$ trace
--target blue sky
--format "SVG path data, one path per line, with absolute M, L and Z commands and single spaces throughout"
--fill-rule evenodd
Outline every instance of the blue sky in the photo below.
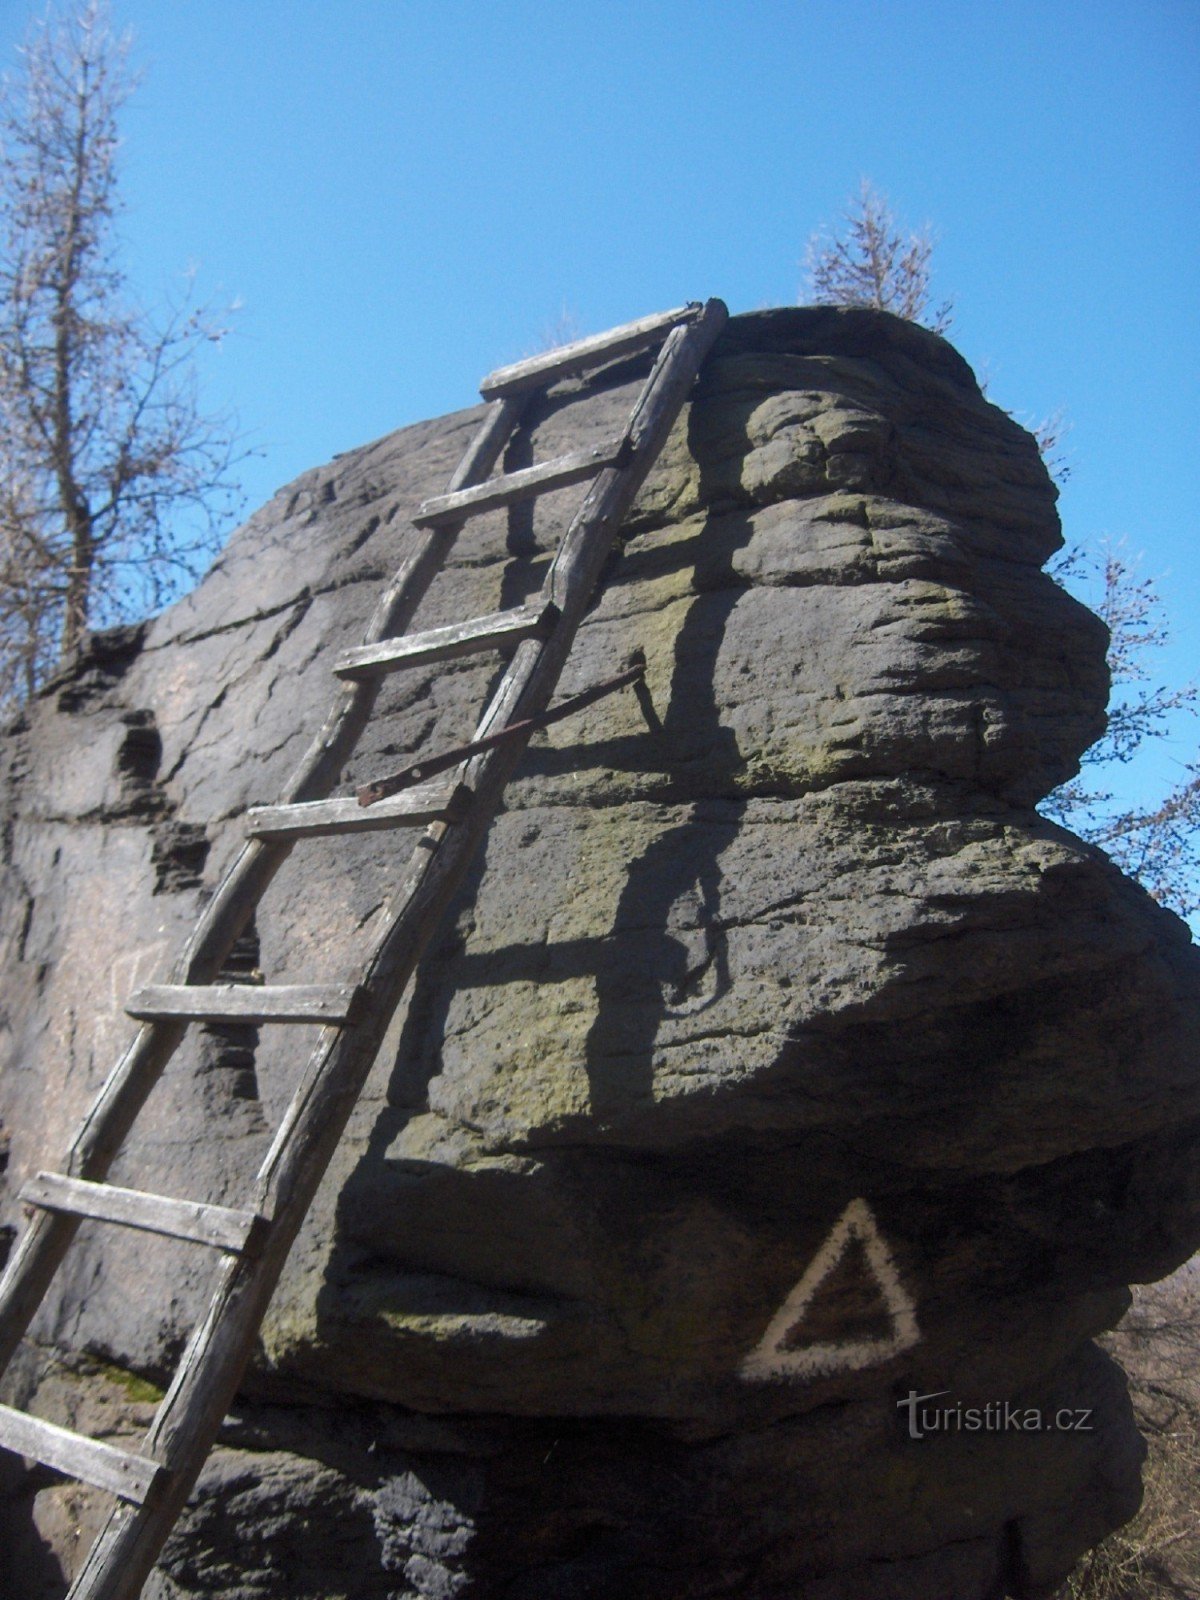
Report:
M 207 363 L 207 397 L 234 409 L 262 453 L 244 472 L 249 509 L 302 470 L 406 422 L 471 403 L 483 372 L 531 350 L 565 307 L 584 332 L 711 293 L 739 311 L 798 299 L 806 238 L 869 176 L 910 223 L 936 230 L 935 291 L 955 298 L 954 342 L 989 383 L 991 397 L 1029 422 L 1064 407 L 1072 472 L 1060 505 L 1069 538 L 1122 537 L 1164 583 L 1174 627 L 1162 674 L 1178 681 L 1197 672 L 1190 622 L 1200 605 L 1199 532 L 1193 487 L 1199 425 L 1200 0 L 637 0 L 112 0 L 145 79 L 125 117 L 123 228 L 132 280 L 152 300 L 195 262 L 202 292 L 243 302 L 233 333 Z M 0 0 L 0 47 L 8 60 L 34 9 L 21 0 Z M 1184 728 L 1165 768 L 1188 757 L 1193 736 Z

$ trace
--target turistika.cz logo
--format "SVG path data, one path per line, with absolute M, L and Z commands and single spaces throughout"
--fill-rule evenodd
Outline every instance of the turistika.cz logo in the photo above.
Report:
M 951 1392 L 946 1390 L 921 1394 L 910 1390 L 907 1397 L 896 1402 L 899 1410 L 907 1412 L 907 1429 L 909 1438 L 920 1439 L 932 1434 L 1029 1432 L 1034 1433 L 1090 1432 L 1093 1428 L 1093 1408 L 1061 1408 L 1047 1412 L 1038 1407 L 1021 1406 L 1008 1401 L 971 1405 L 956 1402 L 946 1405 L 931 1405 Z

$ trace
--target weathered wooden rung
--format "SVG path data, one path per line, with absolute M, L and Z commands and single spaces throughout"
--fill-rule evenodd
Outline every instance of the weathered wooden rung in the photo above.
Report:
M 37 1461 L 66 1475 L 112 1493 L 135 1504 L 143 1504 L 160 1481 L 169 1474 L 162 1465 L 145 1457 L 122 1450 L 6 1406 L 0 1406 L 0 1448 Z
M 541 464 L 495 477 L 478 486 L 436 497 L 422 503 L 412 520 L 415 527 L 430 527 L 454 522 L 593 477 L 606 467 L 625 465 L 628 449 L 627 440 L 623 437 L 604 445 L 571 453 Z
M 238 1255 L 255 1255 L 261 1246 L 268 1223 L 266 1218 L 255 1212 L 190 1201 L 73 1178 L 60 1173 L 40 1172 L 23 1186 L 19 1197 L 24 1203 L 208 1245 Z
M 556 349 L 495 370 L 484 379 L 480 387 L 481 396 L 489 400 L 510 396 L 545 385 L 559 377 L 576 374 L 658 344 L 672 328 L 699 316 L 704 307 L 698 302 L 666 312 L 639 319 L 605 333 L 588 337 Z
M 464 622 L 406 635 L 380 643 L 347 649 L 336 659 L 333 670 L 338 676 L 348 679 L 369 679 L 406 667 L 459 658 L 532 637 L 545 637 L 561 613 L 551 602 L 538 601 L 514 609 L 492 613 Z
M 150 985 L 134 994 L 124 1009 L 130 1016 L 147 1021 L 180 1020 L 253 1024 L 293 1022 L 343 1025 L 351 1021 L 360 990 L 354 985 L 305 985 L 266 987 L 247 985 Z
M 72 1143 L 68 1166 L 92 1179 L 102 1178 L 190 1020 L 352 1022 L 347 1029 L 325 1028 L 257 1174 L 255 1192 L 270 1219 L 266 1246 L 251 1258 L 228 1253 L 219 1265 L 210 1307 L 194 1331 L 146 1438 L 136 1456 L 7 1411 L 0 1416 L 0 1444 L 114 1491 L 135 1504 L 119 1504 L 76 1572 L 71 1600 L 136 1600 L 182 1509 L 232 1400 L 278 1277 L 380 1050 L 393 1014 L 444 913 L 458 893 L 532 731 L 634 681 L 645 671 L 636 662 L 621 676 L 547 709 L 620 527 L 728 316 L 720 300 L 619 330 L 583 344 L 597 361 L 632 348 L 630 327 L 666 334 L 625 430 L 631 445 L 618 470 L 603 472 L 585 496 L 551 566 L 546 589 L 561 609 L 561 617 L 537 648 L 530 641 L 517 649 L 477 728 L 466 773 L 471 792 L 470 808 L 461 827 L 433 825 L 424 836 L 379 923 L 363 970 L 361 997 L 351 988 L 204 987 L 220 970 L 239 933 L 290 849 L 288 841 L 255 840 L 243 850 L 206 911 L 177 969 L 185 986 L 154 986 L 132 996 L 129 1012 L 167 1025 L 140 1029 Z M 45 1209 L 35 1212 L 0 1280 L 0 1365 L 10 1358 L 48 1289 L 76 1228 L 76 1215 Z M 350 684 L 318 735 L 288 797 L 326 795 L 362 731 L 377 689 L 375 679 Z M 377 643 L 403 632 L 457 533 L 453 519 L 414 540 L 415 548 L 380 599 L 367 638 Z M 450 484 L 453 492 L 480 481 L 495 465 L 522 412 L 523 394 L 498 401 Z M 533 363 L 532 385 L 583 362 L 579 347 Z M 432 775 L 418 769 L 380 780 L 383 787 L 407 793 Z M 433 759 L 453 764 L 465 758 L 462 748 Z
M 455 781 L 442 781 L 409 789 L 381 807 L 364 810 L 355 797 L 254 808 L 247 813 L 247 834 L 255 838 L 289 839 L 405 827 L 420 827 L 435 821 L 458 821 L 464 816 L 470 804 L 472 792 L 468 787 Z

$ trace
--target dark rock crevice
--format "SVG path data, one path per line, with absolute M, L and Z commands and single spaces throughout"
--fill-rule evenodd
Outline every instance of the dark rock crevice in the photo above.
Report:
M 536 741 L 445 928 L 434 938 L 275 1297 L 244 1399 L 167 1554 L 157 1600 L 265 1594 L 662 1600 L 995 1600 L 1044 1594 L 1136 1502 L 1139 1443 L 1119 1376 L 1089 1345 L 1120 1313 L 1129 1281 L 1167 1271 L 1200 1241 L 1197 963 L 1183 931 L 1101 858 L 1032 810 L 1103 726 L 1105 632 L 1039 570 L 1061 542 L 1053 491 L 1029 435 L 985 399 L 946 341 L 884 315 L 816 307 L 734 318 L 646 486 L 563 676 L 563 696 L 605 678 L 636 644 L 647 652 L 645 700 L 616 696 Z M 201 895 L 240 847 L 245 803 L 275 799 L 333 693 L 329 658 L 360 637 L 380 580 L 404 555 L 411 511 L 446 484 L 478 411 L 413 427 L 306 476 L 245 525 L 200 589 L 147 628 L 98 636 L 3 739 L 6 948 L 0 1112 L 12 1143 L 2 1228 L 20 1225 L 11 1191 L 57 1153 L 130 1032 L 120 1009 L 130 988 L 165 976 Z M 118 1173 L 237 1205 L 304 1065 L 294 1029 L 208 1029 L 166 1073 Z M 382 834 L 298 846 L 222 975 L 229 981 L 313 982 L 353 974 L 413 843 Z M 146 1242 L 132 1257 L 82 1247 L 38 1333 L 160 1377 L 205 1303 L 201 1269 Z M 567 492 L 468 523 L 413 625 L 434 626 L 528 600 L 579 498 Z M 406 674 L 384 692 L 346 782 L 467 735 L 501 666 L 488 657 Z M 507 451 L 509 471 L 614 436 L 647 368 L 642 359 L 558 388 L 533 405 Z M 1091 1407 L 1092 1434 L 906 1437 L 899 1405 L 911 1389 L 971 1402 Z M 9 1476 L 30 1570 L 76 1559 L 60 1488 Z M 133 1429 L 140 1401 L 96 1372 L 36 1388 L 46 1415 Z

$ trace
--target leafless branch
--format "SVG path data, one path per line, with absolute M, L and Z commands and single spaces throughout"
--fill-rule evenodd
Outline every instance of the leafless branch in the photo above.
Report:
M 931 262 L 934 240 L 929 227 L 906 234 L 884 195 L 863 178 L 857 198 L 843 212 L 844 232 L 831 233 L 825 228 L 810 236 L 805 259 L 810 297 L 814 303 L 866 307 L 889 311 L 943 334 L 952 322 L 952 304 L 949 300 L 931 308 Z
M 1174 688 L 1154 680 L 1149 666 L 1154 653 L 1166 643 L 1169 632 L 1163 605 L 1155 581 L 1138 575 L 1137 564 L 1120 546 L 1107 543 L 1092 553 L 1075 548 L 1058 564 L 1054 575 L 1065 584 L 1091 585 L 1098 593 L 1087 597 L 1110 630 L 1108 657 L 1112 688 L 1106 733 L 1084 756 L 1079 777 L 1060 787 L 1043 803 L 1042 812 L 1102 848 L 1156 898 L 1184 916 L 1200 910 L 1200 759 L 1181 768 L 1180 778 L 1163 798 L 1143 806 L 1121 806 L 1110 788 L 1089 781 L 1097 769 L 1125 765 L 1166 732 L 1176 712 L 1200 713 L 1200 685 L 1191 682 Z
M 121 210 L 116 164 L 119 113 L 136 84 L 127 64 L 128 41 L 113 34 L 105 0 L 87 0 L 78 10 L 51 9 L 25 40 L 20 74 L 5 80 L 0 102 L 0 465 L 7 488 L 0 498 L 0 703 L 26 696 L 89 629 L 122 620 L 166 601 L 204 566 L 218 546 L 220 525 L 237 503 L 235 433 L 226 417 L 205 415 L 199 404 L 194 358 L 201 346 L 224 331 L 215 312 L 187 295 L 158 322 L 134 305 L 116 253 L 115 224 Z

